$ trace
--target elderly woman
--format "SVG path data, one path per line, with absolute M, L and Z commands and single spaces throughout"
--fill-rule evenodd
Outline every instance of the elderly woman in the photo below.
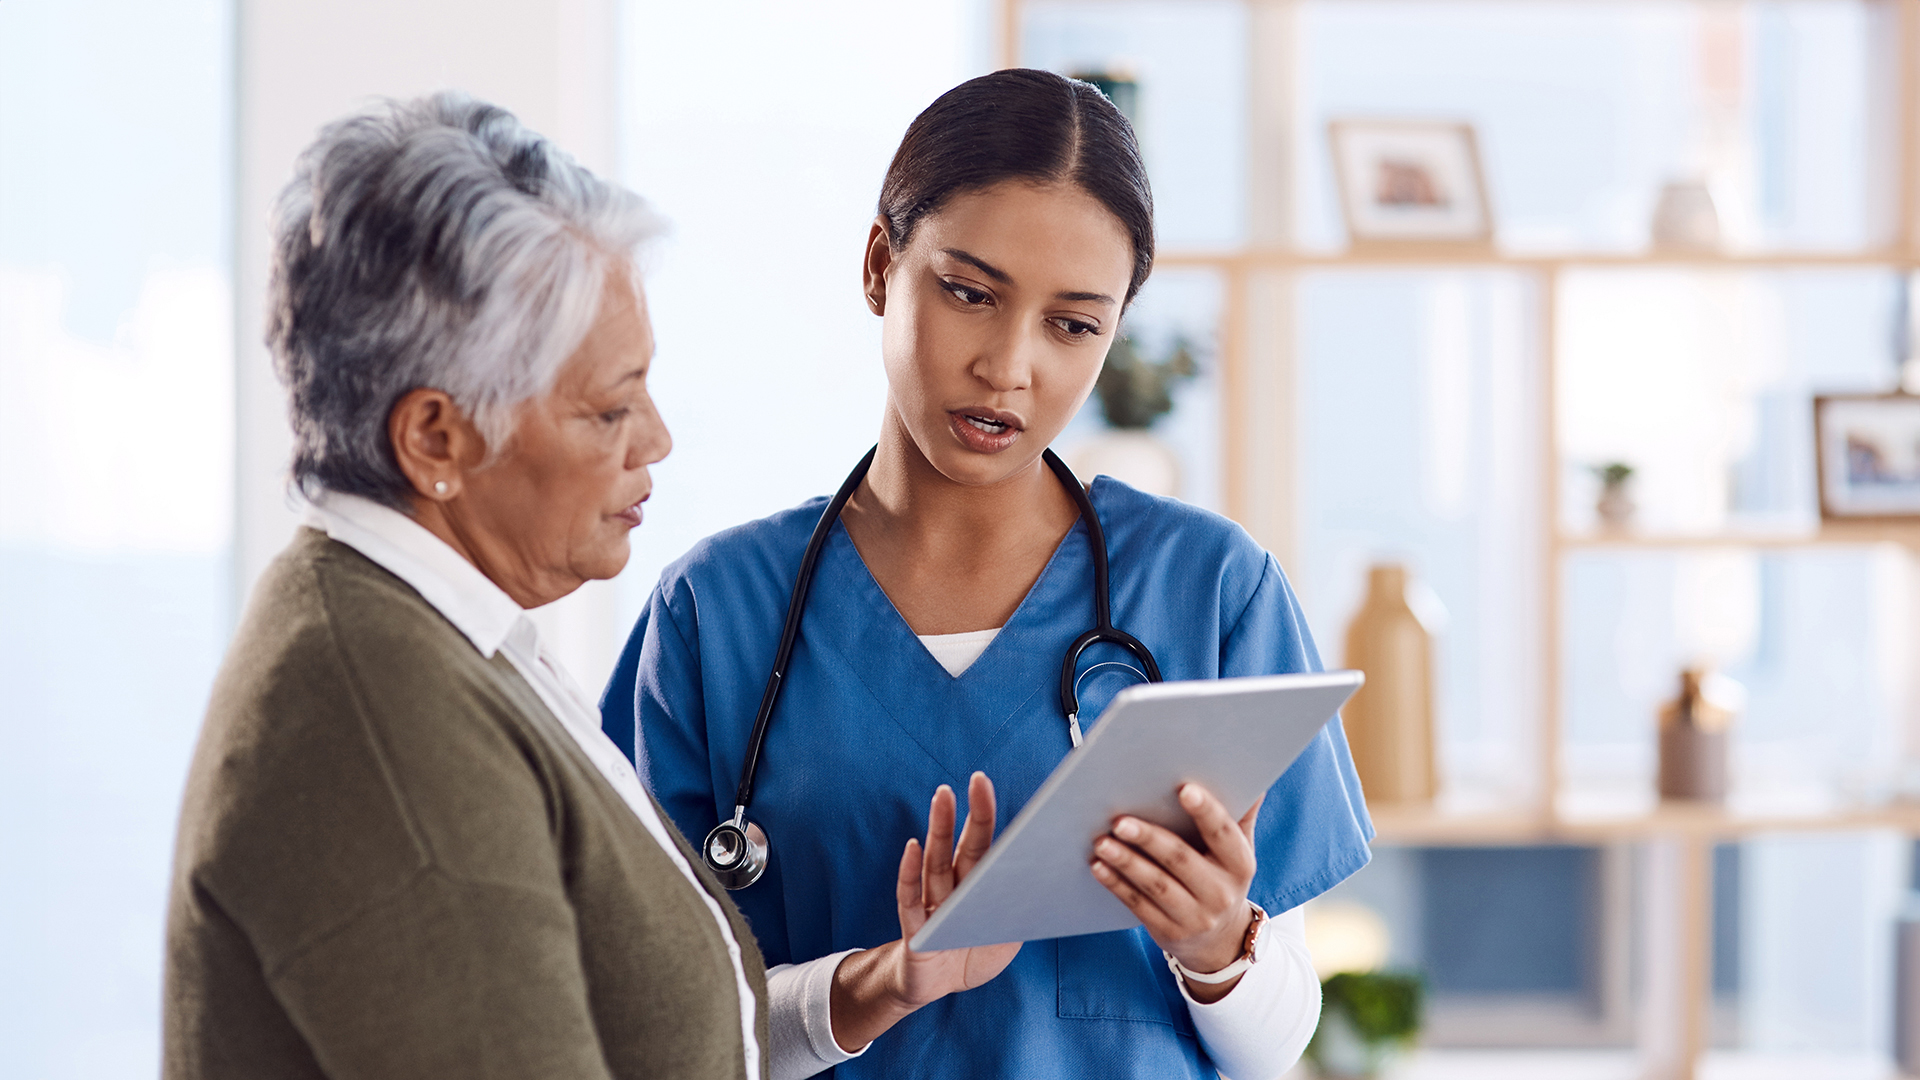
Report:
M 288 394 L 296 439 L 292 475 L 308 506 L 307 524 L 259 583 L 215 688 L 184 798 L 168 926 L 164 1073 L 169 1077 L 801 1077 L 853 1055 L 831 1037 L 828 982 L 814 974 L 764 971 L 757 946 L 726 894 L 647 795 L 627 758 L 602 734 L 596 707 L 544 647 L 526 612 L 621 570 L 669 435 L 646 391 L 653 340 L 631 253 L 656 227 L 640 199 L 589 174 L 502 110 L 446 94 L 335 123 L 304 156 L 278 210 L 269 343 Z M 923 886 L 943 897 L 992 834 L 988 817 L 968 823 L 957 864 Z M 966 981 L 938 964 L 910 989 L 929 1001 Z M 953 843 L 951 811 L 929 833 L 934 851 Z M 925 894 L 899 899 L 922 920 Z

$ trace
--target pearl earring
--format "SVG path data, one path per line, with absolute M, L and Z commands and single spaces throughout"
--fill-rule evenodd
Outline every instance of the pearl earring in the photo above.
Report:
M 447 494 L 449 487 L 446 481 L 441 480 L 434 483 L 434 491 L 438 494 L 443 496 Z

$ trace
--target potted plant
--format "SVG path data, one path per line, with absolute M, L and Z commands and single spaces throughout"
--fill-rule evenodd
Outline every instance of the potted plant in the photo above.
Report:
M 1593 467 L 1594 474 L 1601 482 L 1601 491 L 1596 502 L 1596 512 L 1603 531 L 1623 531 L 1630 526 L 1636 507 L 1628 488 L 1635 471 L 1632 466 L 1622 462 L 1612 462 Z
M 1199 373 L 1191 348 L 1184 338 L 1175 338 L 1164 357 L 1149 360 L 1135 338 L 1122 335 L 1111 348 L 1094 390 L 1109 431 L 1083 444 L 1071 456 L 1071 464 L 1084 479 L 1103 472 L 1153 494 L 1177 496 L 1180 477 L 1177 456 L 1148 429 L 1173 409 L 1173 389 Z
M 1344 972 L 1330 976 L 1322 984 L 1323 1003 L 1320 1023 L 1305 1053 L 1318 1075 L 1333 1080 L 1367 1080 L 1379 1076 L 1383 1068 L 1413 1045 L 1421 1027 L 1424 987 L 1418 975 L 1375 972 Z

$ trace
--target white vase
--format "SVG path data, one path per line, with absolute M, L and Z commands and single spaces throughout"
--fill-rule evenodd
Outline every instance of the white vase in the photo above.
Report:
M 1174 497 L 1179 494 L 1181 476 L 1177 456 L 1163 441 L 1148 431 L 1136 430 L 1109 430 L 1082 443 L 1067 455 L 1069 464 L 1078 476 L 1089 482 L 1096 475 L 1105 474 L 1151 494 Z
M 1713 195 L 1707 184 L 1698 180 L 1668 183 L 1661 191 L 1655 210 L 1652 228 L 1653 245 L 1657 250 L 1683 252 L 1711 252 L 1720 250 L 1723 240 L 1721 226 Z
M 1327 1007 L 1323 1012 L 1315 1035 L 1317 1059 L 1315 1072 L 1325 1080 L 1370 1080 L 1381 1075 L 1400 1055 L 1398 1044 L 1369 1043 L 1362 1038 L 1343 1007 Z

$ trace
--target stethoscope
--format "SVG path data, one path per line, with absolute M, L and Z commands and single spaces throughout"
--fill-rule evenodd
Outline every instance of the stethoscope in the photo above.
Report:
M 770 846 L 763 829 L 746 818 L 769 725 L 784 680 L 821 550 L 843 507 L 869 471 L 878 447 L 865 454 L 825 508 L 809 539 L 792 592 L 775 658 L 750 736 L 736 795 L 734 817 L 717 825 L 706 837 L 702 854 L 706 864 L 728 890 L 743 889 L 757 882 L 767 867 Z M 1144 670 L 1113 661 L 1092 665 L 1079 679 L 1103 667 L 1124 667 L 1149 682 L 1163 681 L 1153 654 L 1141 641 L 1113 626 L 1110 609 L 1108 556 L 1103 530 L 1085 488 L 1064 462 L 1048 448 L 1042 458 L 1074 500 L 1087 527 L 1094 565 L 1096 625 L 1078 637 L 1069 648 L 1061 670 L 1058 699 L 1067 720 L 1072 747 L 1078 747 L 1082 740 L 1075 673 L 1079 657 L 1090 646 L 1103 642 L 1128 650 Z

